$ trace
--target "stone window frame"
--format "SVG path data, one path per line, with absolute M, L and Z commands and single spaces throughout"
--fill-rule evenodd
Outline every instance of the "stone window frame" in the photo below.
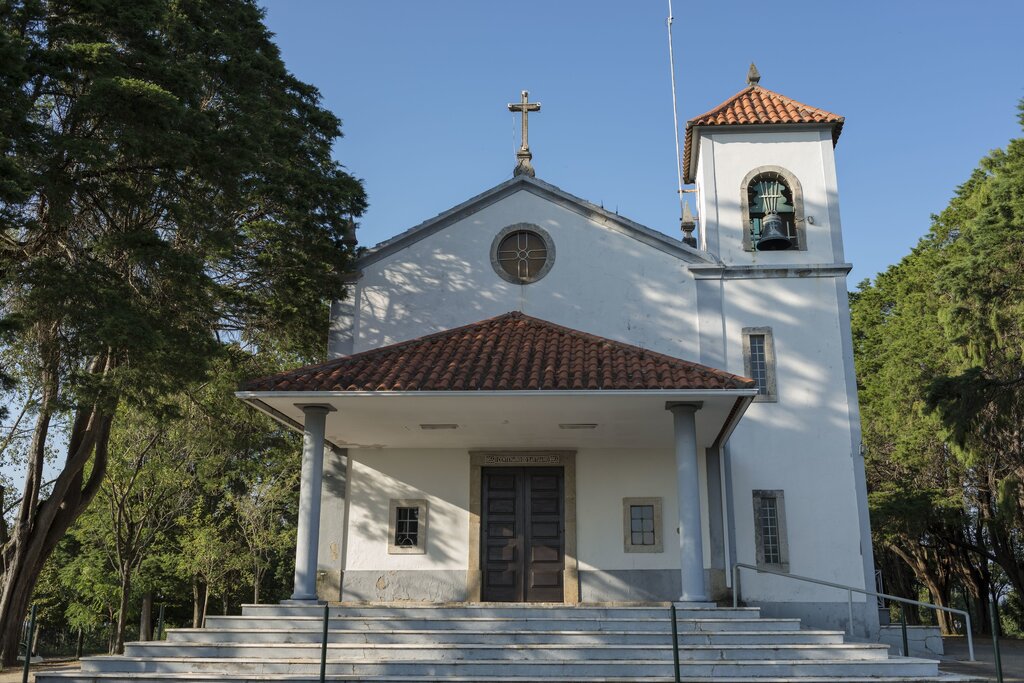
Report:
M 624 497 L 622 501 L 623 511 L 623 535 L 624 553 L 663 553 L 664 549 L 663 499 L 659 497 Z M 651 545 L 632 545 L 631 526 L 631 507 L 636 505 L 649 505 L 654 507 L 654 525 L 655 543 Z
M 776 358 L 772 328 L 767 326 L 761 327 L 742 327 L 744 371 L 746 377 L 753 377 L 750 339 L 751 335 L 763 335 L 765 340 L 765 354 L 767 394 L 757 394 L 754 398 L 754 402 L 778 402 L 778 395 L 776 371 Z
M 750 231 L 749 186 L 757 176 L 767 173 L 776 173 L 782 176 L 788 185 L 792 194 L 794 210 L 794 219 L 796 234 L 796 246 L 785 251 L 807 251 L 807 245 L 805 211 L 802 187 L 796 176 L 786 168 L 774 165 L 765 165 L 752 169 L 744 178 L 740 187 L 740 195 L 743 247 L 745 251 L 754 252 L 754 247 Z
M 545 277 L 554 265 L 556 254 L 555 244 L 549 233 L 538 225 L 531 223 L 520 222 L 506 226 L 499 231 L 493 240 L 490 249 L 490 259 L 492 267 L 498 276 L 510 283 L 523 286 L 537 282 Z M 547 260 L 540 270 L 533 278 L 526 280 L 516 277 L 505 271 L 498 259 L 498 248 L 502 241 L 510 234 L 519 231 L 528 231 L 537 234 L 545 244 L 547 252 Z
M 429 502 L 425 499 L 390 499 L 389 504 L 388 549 L 388 554 L 426 554 L 428 525 Z M 404 508 L 419 507 L 418 516 L 417 545 L 412 547 L 404 546 L 396 546 L 395 541 L 395 535 L 397 523 L 397 511 L 399 507 Z
M 784 490 L 752 490 L 754 525 L 754 536 L 756 552 L 756 567 L 765 568 L 788 573 L 790 571 L 789 554 L 784 495 Z M 765 561 L 765 557 L 760 515 L 762 498 L 775 498 L 778 519 L 779 551 L 781 562 L 777 563 L 769 563 Z

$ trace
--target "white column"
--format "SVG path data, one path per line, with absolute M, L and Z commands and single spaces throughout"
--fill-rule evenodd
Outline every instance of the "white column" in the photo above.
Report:
M 322 478 L 326 416 L 334 409 L 326 405 L 301 405 L 304 415 L 304 432 L 301 467 L 300 493 L 297 528 L 297 537 L 293 600 L 317 601 L 316 584 Z
M 690 602 L 703 602 L 708 600 L 705 583 L 699 485 L 698 452 L 696 439 L 695 414 L 702 406 L 701 402 L 687 403 L 669 402 L 665 406 L 673 415 L 675 457 L 677 473 L 677 483 L 681 579 L 682 593 L 679 601 Z

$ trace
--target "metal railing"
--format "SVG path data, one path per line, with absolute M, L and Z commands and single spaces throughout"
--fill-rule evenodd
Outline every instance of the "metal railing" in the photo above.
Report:
M 681 683 L 680 660 L 678 637 L 677 616 L 677 610 L 674 602 L 670 605 L 671 627 L 673 646 L 674 678 L 674 683 Z
M 320 659 L 319 678 L 320 683 L 324 683 L 326 679 L 326 666 L 329 632 L 330 610 L 329 602 L 323 605 L 323 621 Z
M 974 648 L 970 614 L 965 611 L 909 599 L 893 595 L 798 575 L 767 569 L 744 563 L 734 563 L 733 568 L 733 581 L 732 590 L 733 606 L 738 607 L 738 597 L 739 569 L 746 569 L 761 574 L 770 574 L 793 580 L 839 589 L 847 592 L 848 616 L 847 634 L 853 636 L 853 592 L 931 609 L 960 615 L 965 619 L 965 631 L 969 652 L 969 661 L 975 661 Z

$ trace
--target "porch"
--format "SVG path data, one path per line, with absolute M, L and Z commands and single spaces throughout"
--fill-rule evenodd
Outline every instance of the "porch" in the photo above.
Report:
M 578 603 L 598 596 L 703 602 L 709 599 L 709 575 L 725 580 L 727 509 L 720 451 L 756 392 L 745 378 L 511 313 L 496 319 L 253 382 L 238 397 L 304 435 L 294 601 L 319 599 L 517 601 Z M 629 594 L 614 584 L 651 583 L 652 589 Z M 405 586 L 403 595 L 388 591 L 389 580 Z M 331 555 L 330 565 L 318 556 L 326 549 Z

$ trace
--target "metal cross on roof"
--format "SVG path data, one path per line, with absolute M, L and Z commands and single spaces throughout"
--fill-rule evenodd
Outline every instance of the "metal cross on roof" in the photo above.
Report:
M 517 163 L 514 172 L 514 176 L 522 175 L 535 176 L 535 172 L 531 162 L 532 158 L 528 143 L 528 112 L 539 112 L 542 104 L 529 102 L 528 91 L 524 90 L 521 93 L 521 101 L 517 103 L 508 103 L 509 111 L 522 113 L 522 144 L 516 155 Z

